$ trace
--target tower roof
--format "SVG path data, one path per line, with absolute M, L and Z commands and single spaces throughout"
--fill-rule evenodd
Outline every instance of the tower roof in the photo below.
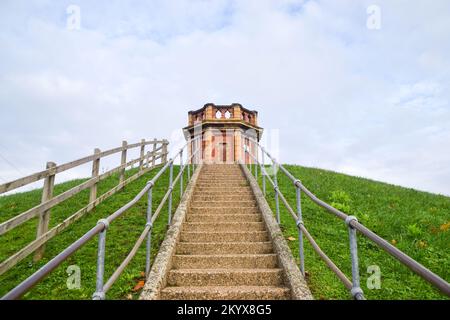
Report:
M 202 108 L 188 112 L 188 126 L 183 129 L 186 130 L 190 130 L 195 125 L 201 124 L 205 126 L 222 127 L 241 127 L 244 129 L 253 129 L 262 133 L 262 128 L 258 126 L 258 113 L 256 110 L 252 110 L 245 108 L 239 103 L 234 103 L 230 105 L 216 105 L 212 103 L 207 103 Z

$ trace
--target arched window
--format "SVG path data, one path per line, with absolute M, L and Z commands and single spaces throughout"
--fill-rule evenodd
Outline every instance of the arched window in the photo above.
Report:
M 230 119 L 231 118 L 231 114 L 229 110 L 228 109 L 225 113 L 225 117 L 226 119 Z
M 221 119 L 222 117 L 222 112 L 221 114 L 220 110 L 217 110 L 216 114 L 215 115 L 216 119 Z

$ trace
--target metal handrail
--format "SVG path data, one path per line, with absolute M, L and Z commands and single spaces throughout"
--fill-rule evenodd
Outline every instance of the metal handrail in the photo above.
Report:
M 197 161 L 193 162 L 192 160 L 201 149 L 196 148 L 187 160 L 186 164 L 183 164 L 182 158 L 184 149 L 193 142 L 201 137 L 197 137 L 188 141 L 173 158 L 168 161 L 159 171 L 132 200 L 104 219 L 100 219 L 97 224 L 55 257 L 0 299 L 2 300 L 13 300 L 21 297 L 85 244 L 98 234 L 99 238 L 97 261 L 96 291 L 93 295 L 93 300 L 102 300 L 106 298 L 106 293 L 117 279 L 135 255 L 147 235 L 146 264 L 146 275 L 148 275 L 150 267 L 151 239 L 151 232 L 153 228 L 153 224 L 157 218 L 167 200 L 169 200 L 169 225 L 171 222 L 171 211 L 173 187 L 180 179 L 180 199 L 183 194 L 183 189 L 181 185 L 183 182 L 182 176 L 186 168 L 188 168 L 188 180 L 190 180 L 191 165 L 193 173 L 196 169 Z M 144 229 L 131 251 L 107 281 L 106 284 L 103 284 L 106 235 L 107 230 L 110 224 L 132 207 L 146 194 L 148 195 L 147 208 L 147 221 Z M 172 176 L 174 160 L 179 156 L 180 158 L 180 171 L 175 180 L 170 179 L 170 185 L 163 199 L 152 217 L 152 191 L 154 186 L 157 181 L 168 168 Z
M 283 165 L 279 164 L 273 156 L 253 138 L 247 136 L 249 142 L 254 143 L 256 155 L 251 154 L 250 149 L 243 144 L 243 154 L 249 154 L 255 163 L 255 168 L 254 173 L 257 178 L 257 166 L 259 166 L 261 171 L 264 196 L 266 195 L 265 188 L 265 179 L 267 179 L 273 187 L 275 192 L 276 209 L 277 221 L 280 222 L 279 217 L 278 197 L 282 202 L 292 217 L 296 220 L 296 224 L 299 232 L 300 270 L 304 275 L 303 233 L 307 238 L 313 248 L 351 292 L 352 296 L 356 299 L 364 299 L 364 295 L 359 283 L 358 252 L 356 238 L 356 231 L 358 231 L 385 251 L 418 275 L 438 289 L 446 296 L 450 296 L 450 284 L 442 278 L 388 242 L 360 223 L 354 216 L 348 215 L 328 204 L 320 199 L 304 186 L 300 180 L 295 178 Z M 350 252 L 352 264 L 352 282 L 349 281 L 344 274 L 319 247 L 307 230 L 302 219 L 301 204 L 301 192 L 305 193 L 313 202 L 322 207 L 342 220 L 344 220 L 348 228 L 350 245 Z M 278 188 L 277 177 L 278 167 L 291 181 L 296 189 L 297 211 L 297 215 Z M 266 169 L 264 161 L 264 154 L 272 161 L 274 179 L 271 179 Z M 262 154 L 262 163 L 258 159 L 259 148 Z M 245 165 L 245 156 L 243 163 Z

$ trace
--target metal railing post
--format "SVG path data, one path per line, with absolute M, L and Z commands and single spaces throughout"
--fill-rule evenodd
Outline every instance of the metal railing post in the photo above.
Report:
M 254 169 L 254 161 L 255 161 L 252 157 L 251 143 L 249 141 L 249 149 L 248 153 L 249 153 L 250 171 L 251 173 L 255 174 Z
M 147 212 L 147 220 L 146 227 L 150 227 L 147 238 L 146 256 L 146 260 L 145 273 L 147 277 L 148 275 L 150 270 L 151 254 L 151 242 L 152 226 L 153 228 L 152 221 L 152 194 L 153 184 L 148 191 Z
M 188 160 L 187 167 L 187 180 L 190 181 L 190 176 L 192 161 L 191 162 L 192 156 L 191 158 Z M 191 153 L 191 157 L 192 155 Z
M 349 216 L 344 220 L 348 227 L 349 235 L 350 251 L 352 267 L 352 286 L 351 293 L 354 299 L 359 300 L 364 300 L 364 295 L 362 290 L 360 286 L 360 279 L 358 259 L 357 238 L 356 229 L 352 227 L 350 223 L 353 221 L 357 221 L 357 218 L 354 216 Z
M 266 185 L 265 168 L 265 160 L 264 153 L 263 149 L 261 153 L 262 155 L 262 167 L 264 170 L 262 168 L 261 173 L 262 175 L 262 179 L 263 193 L 265 197 L 266 195 Z
M 97 262 L 96 285 L 96 290 L 92 298 L 94 300 L 105 300 L 105 294 L 103 290 L 105 260 L 106 233 L 109 226 L 109 222 L 105 219 L 98 220 L 98 224 L 103 224 L 104 228 L 99 234 L 98 245 Z
M 180 199 L 182 198 L 183 194 L 183 177 L 184 173 L 183 162 L 183 149 L 181 149 L 180 154 Z
M 277 173 L 276 164 L 274 160 L 272 167 L 274 172 L 274 187 L 275 195 L 276 213 L 277 223 L 280 224 L 280 217 L 279 200 L 279 195 L 278 193 L 279 191 L 277 177 Z
M 168 208 L 168 222 L 169 226 L 171 223 L 172 217 L 172 202 L 173 184 L 173 162 L 171 158 L 170 161 L 170 165 L 169 182 L 169 191 L 170 189 Z
M 297 187 L 297 183 L 301 182 L 298 180 L 293 183 L 296 189 L 297 214 L 298 214 L 297 226 L 298 230 L 299 247 L 300 269 L 301 272 L 303 276 L 305 276 L 304 255 L 303 234 L 303 232 L 301 228 L 301 225 L 303 225 L 302 215 L 301 200 L 301 190 L 298 185 Z
M 258 149 L 256 143 L 254 143 L 255 153 L 255 177 L 257 181 L 258 178 Z

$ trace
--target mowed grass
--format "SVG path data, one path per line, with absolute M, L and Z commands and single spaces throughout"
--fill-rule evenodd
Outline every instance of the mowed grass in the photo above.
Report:
M 349 214 L 356 216 L 360 222 L 413 258 L 446 280 L 450 282 L 450 197 L 433 194 L 333 172 L 318 169 L 289 165 L 284 166 L 309 189 L 321 199 Z M 368 299 L 447 299 L 433 287 L 362 235 L 358 233 L 358 245 L 361 286 Z M 302 199 L 303 219 L 306 227 L 322 249 L 351 280 L 351 263 L 349 254 L 348 231 L 344 222 L 311 201 L 307 196 L 303 194 Z M 305 263 L 308 282 L 315 299 L 349 299 L 350 295 L 338 279 L 314 251 L 305 237 Z M 298 232 L 294 221 L 280 200 L 281 216 L 281 227 L 290 247 L 295 258 L 299 261 L 298 244 Z M 279 188 L 295 211 L 296 209 L 296 194 L 292 182 L 280 171 L 278 176 Z M 381 273 L 381 289 L 368 289 L 367 282 L 372 273 L 368 273 L 368 266 L 379 266 Z M 274 192 L 267 181 L 267 200 L 275 213 Z M 261 175 L 258 182 L 262 185 Z
M 357 216 L 359 221 L 446 280 L 450 281 L 450 260 L 449 255 L 450 233 L 450 198 L 323 170 L 293 166 L 285 166 L 320 198 L 348 213 Z M 446 299 L 439 292 L 363 236 L 358 234 L 359 257 L 362 289 L 368 299 Z M 111 197 L 59 235 L 48 242 L 44 259 L 34 264 L 31 255 L 11 270 L 0 277 L 0 297 L 37 270 L 96 224 L 99 219 L 104 218 L 132 199 L 160 169 L 156 168 Z M 28 293 L 23 297 L 27 299 L 90 299 L 95 289 L 97 242 L 96 236 Z M 350 278 L 351 274 L 347 228 L 344 223 L 303 196 L 302 203 L 305 225 L 321 247 Z M 105 282 L 129 252 L 145 226 L 146 202 L 143 198 L 138 204 L 112 223 L 107 234 Z M 313 250 L 305 238 L 305 258 L 308 283 L 316 299 L 350 299 L 349 293 Z M 145 243 L 107 295 L 107 299 L 136 299 L 141 291 L 133 288 L 143 279 L 142 274 L 145 267 Z M 0 262 L 30 242 L 35 239 L 37 219 L 34 219 L 0 237 Z M 4 221 L 40 203 L 41 189 L 28 192 L 0 197 L 0 221 Z M 50 227 L 54 226 L 88 203 L 89 189 L 85 191 L 52 209 Z M 281 226 L 286 238 L 293 253 L 298 262 L 298 236 L 295 223 L 280 201 L 281 215 Z M 152 262 L 167 231 L 167 205 L 154 226 L 152 241 Z M 81 289 L 68 290 L 66 283 L 69 276 L 66 271 L 70 265 L 78 265 L 81 271 Z M 369 290 L 366 285 L 369 275 L 366 268 L 375 264 L 381 268 L 381 289 Z M 168 187 L 168 171 L 158 181 L 153 190 L 153 210 L 159 204 Z M 278 178 L 280 189 L 295 209 L 295 191 L 291 182 L 280 172 Z M 112 176 L 99 184 L 99 195 L 107 191 L 118 183 L 118 176 Z M 86 180 L 77 180 L 59 184 L 55 188 L 55 194 L 61 193 Z M 275 212 L 274 193 L 267 182 L 267 200 Z M 174 190 L 174 212 L 179 202 L 179 183 Z M 133 169 L 126 172 L 128 178 L 137 171 Z M 174 166 L 174 177 L 180 168 Z M 185 173 L 184 180 L 186 186 L 187 177 Z
M 0 277 L 0 297 L 5 294 L 45 264 L 95 225 L 99 219 L 105 218 L 131 200 L 160 169 L 159 167 L 152 170 L 119 191 L 47 243 L 44 258 L 35 264 L 31 255 Z M 98 237 L 95 237 L 55 270 L 46 278 L 25 295 L 23 299 L 90 299 L 95 290 L 96 268 Z M 132 248 L 145 227 L 147 202 L 145 195 L 136 205 L 119 218 L 112 222 L 107 232 L 105 267 L 105 282 L 125 258 Z M 142 280 L 145 267 L 145 240 L 137 254 L 107 294 L 107 299 L 136 299 L 141 291 L 135 286 Z M 33 219 L 0 237 L 0 262 L 4 260 L 35 239 L 36 233 L 37 219 Z M 40 203 L 42 190 L 37 190 L 0 197 L 0 223 Z M 55 207 L 51 210 L 50 229 L 89 203 L 89 188 Z M 168 210 L 166 204 L 154 226 L 152 234 L 152 262 L 167 231 Z M 153 189 L 153 211 L 157 208 L 167 190 L 169 182 L 169 169 L 159 179 Z M 66 283 L 69 276 L 67 270 L 70 265 L 80 266 L 81 275 L 81 288 L 69 290 Z M 103 194 L 119 183 L 119 178 L 117 174 L 99 183 L 98 195 Z M 81 179 L 55 185 L 55 194 L 59 194 L 85 181 Z M 176 184 L 173 194 L 173 212 L 175 212 L 180 199 L 180 183 Z M 126 178 L 136 173 L 137 168 L 126 171 Z M 179 171 L 179 166 L 174 166 L 174 179 Z M 184 171 L 184 189 L 187 184 L 187 172 Z

